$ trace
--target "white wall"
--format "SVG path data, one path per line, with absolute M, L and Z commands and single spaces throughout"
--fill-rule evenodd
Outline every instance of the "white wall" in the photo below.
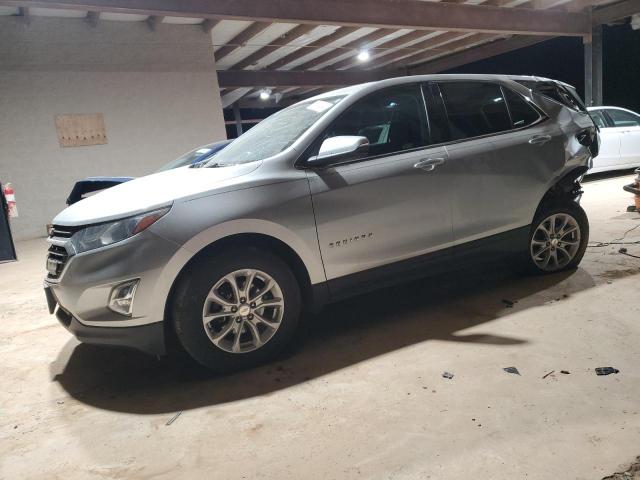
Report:
M 101 21 L 93 28 L 81 19 L 61 19 L 35 18 L 29 26 L 14 18 L 0 18 L 0 181 L 12 183 L 16 192 L 20 217 L 12 221 L 13 237 L 21 239 L 45 235 L 45 226 L 65 205 L 65 201 L 75 181 L 88 176 L 104 175 L 137 176 L 146 174 L 194 147 L 226 137 L 210 37 L 197 26 L 160 24 L 154 33 L 143 23 Z M 59 146 L 54 121 L 56 113 L 104 113 L 108 140 L 108 145 L 64 148 Z

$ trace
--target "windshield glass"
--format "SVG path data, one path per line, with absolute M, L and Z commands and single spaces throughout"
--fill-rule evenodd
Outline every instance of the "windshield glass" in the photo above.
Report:
M 177 168 L 184 166 L 193 164 L 197 160 L 201 159 L 207 156 L 213 152 L 214 148 L 210 146 L 206 146 L 193 150 L 170 162 L 164 165 L 164 166 L 157 170 L 157 172 L 160 172 Z
M 294 105 L 278 112 L 264 120 L 231 143 L 228 147 L 219 153 L 204 166 L 210 167 L 240 164 L 262 160 L 280 153 L 290 146 L 301 135 L 341 100 L 345 97 L 342 96 L 318 99 Z

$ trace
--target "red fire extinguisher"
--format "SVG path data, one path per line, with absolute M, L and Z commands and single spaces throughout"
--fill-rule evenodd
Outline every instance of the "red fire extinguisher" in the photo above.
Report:
M 15 197 L 15 192 L 13 188 L 11 183 L 7 183 L 4 187 L 4 193 L 7 203 L 8 209 L 8 213 L 10 218 L 14 218 L 18 217 L 18 212 Z

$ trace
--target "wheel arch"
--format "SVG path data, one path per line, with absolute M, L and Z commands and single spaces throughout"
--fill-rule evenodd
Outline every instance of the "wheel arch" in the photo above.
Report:
M 588 166 L 579 166 L 570 170 L 557 180 L 545 193 L 539 203 L 531 220 L 533 221 L 543 208 L 550 203 L 563 199 L 574 200 L 582 195 L 582 190 L 579 181 L 581 177 L 588 171 Z
M 165 338 L 168 345 L 176 340 L 172 322 L 170 321 L 175 290 L 192 266 L 204 257 L 211 256 L 232 247 L 239 247 L 256 248 L 268 251 L 278 256 L 291 268 L 300 286 L 303 302 L 303 311 L 317 312 L 328 301 L 328 292 L 325 281 L 314 285 L 311 270 L 301 254 L 291 245 L 276 237 L 267 233 L 251 231 L 245 231 L 222 236 L 202 246 L 182 267 L 173 280 L 165 301 L 164 316 Z

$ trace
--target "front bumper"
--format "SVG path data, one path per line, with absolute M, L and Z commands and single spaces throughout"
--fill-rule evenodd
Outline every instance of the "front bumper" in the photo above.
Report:
M 178 245 L 147 230 L 127 240 L 105 247 L 69 257 L 59 277 L 55 279 L 47 278 L 44 285 L 50 312 L 55 314 L 61 324 L 82 342 L 105 345 L 116 345 L 135 348 L 148 353 L 161 354 L 165 353 L 164 328 L 164 309 L 171 286 L 183 261 L 184 253 Z M 131 315 L 123 315 L 108 309 L 109 297 L 114 286 L 135 278 L 140 280 L 136 291 Z
M 49 287 L 45 285 L 45 293 L 50 313 L 55 314 L 60 323 L 80 341 L 89 344 L 128 347 L 147 353 L 157 355 L 162 355 L 166 353 L 163 322 L 159 322 L 135 327 L 100 327 L 84 325 L 58 304 L 57 300 Z

